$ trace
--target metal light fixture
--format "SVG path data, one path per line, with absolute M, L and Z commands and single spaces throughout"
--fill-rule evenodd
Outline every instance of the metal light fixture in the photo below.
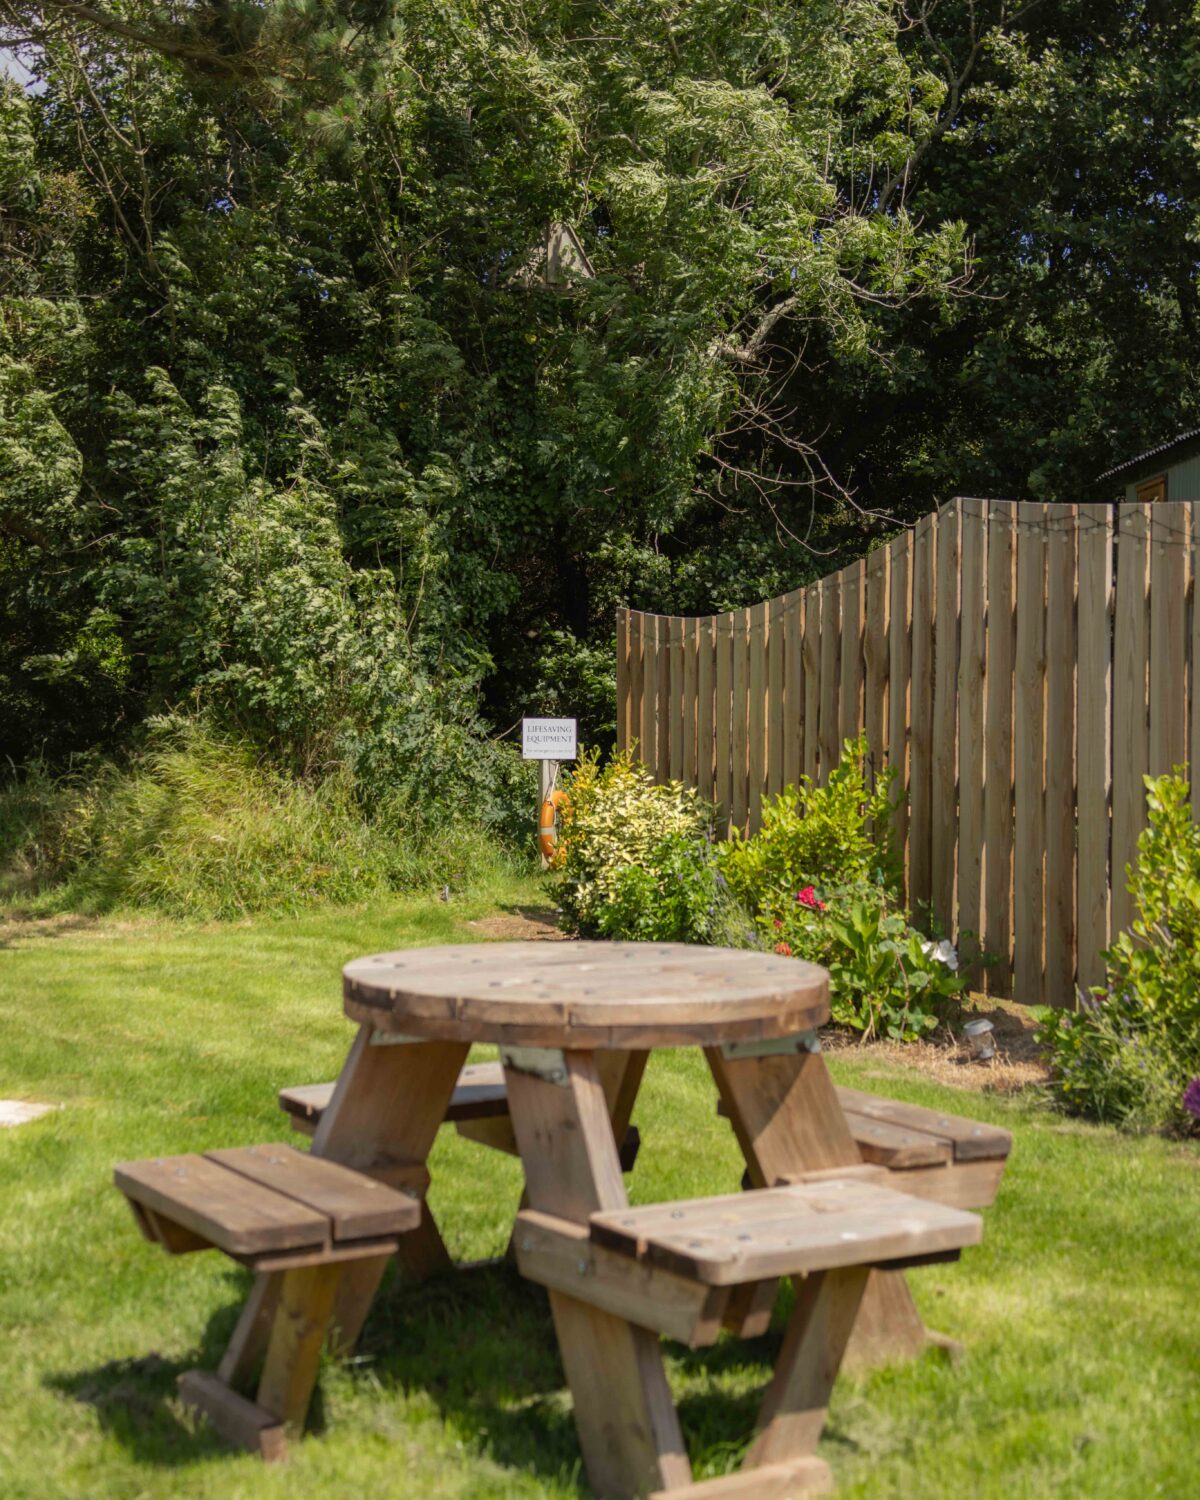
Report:
M 971 1060 L 979 1062 L 989 1061 L 995 1058 L 996 1054 L 993 1023 L 984 1017 L 967 1022 L 963 1028 L 963 1034 L 967 1039 Z

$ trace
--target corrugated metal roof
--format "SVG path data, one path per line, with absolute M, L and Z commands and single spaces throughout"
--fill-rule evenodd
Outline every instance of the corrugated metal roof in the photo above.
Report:
M 1122 462 L 1099 476 L 1099 480 L 1109 479 L 1141 465 L 1151 459 L 1165 455 L 1182 446 L 1200 439 L 1200 427 L 1180 434 L 1136 456 Z

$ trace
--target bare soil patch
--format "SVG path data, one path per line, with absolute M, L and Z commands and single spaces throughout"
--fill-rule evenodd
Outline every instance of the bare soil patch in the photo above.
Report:
M 499 914 L 465 922 L 466 926 L 492 940 L 521 941 L 570 941 L 571 937 L 559 927 L 557 913 L 553 907 L 529 906 L 505 907 Z
M 830 1054 L 841 1054 L 863 1063 L 878 1063 L 882 1069 L 910 1068 L 946 1085 L 974 1092 L 1009 1094 L 1046 1084 L 1050 1075 L 1033 1039 L 1037 1023 L 1027 1009 L 1015 1003 L 974 995 L 962 1019 L 988 1018 L 994 1026 L 995 1058 L 986 1062 L 972 1060 L 967 1042 L 948 1027 L 942 1027 L 920 1042 L 905 1044 L 883 1041 L 862 1042 L 855 1033 L 838 1029 L 823 1033 L 823 1046 Z

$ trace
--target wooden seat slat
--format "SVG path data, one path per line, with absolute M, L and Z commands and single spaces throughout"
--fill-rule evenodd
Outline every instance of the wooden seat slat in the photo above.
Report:
M 303 1205 L 329 1218 L 335 1243 L 400 1234 L 416 1227 L 421 1213 L 416 1201 L 358 1172 L 279 1142 L 207 1152 L 206 1159 Z
M 725 1285 L 857 1265 L 879 1265 L 954 1252 L 980 1241 L 982 1225 L 976 1216 L 854 1176 L 719 1197 L 603 1212 L 590 1217 L 590 1234 L 597 1243 L 710 1285 Z
M 1012 1144 L 1011 1133 L 998 1127 L 842 1086 L 837 1089 L 839 1101 L 847 1115 L 861 1116 L 951 1143 L 954 1161 L 967 1161 L 1009 1156 Z
M 864 1161 L 896 1170 L 947 1165 L 953 1160 L 953 1148 L 950 1140 L 930 1135 L 845 1109 L 847 1123 Z
M 118 1164 L 114 1169 L 114 1182 L 127 1197 L 191 1231 L 234 1257 L 255 1256 L 278 1251 L 328 1247 L 329 1217 L 200 1155 L 191 1154 Z

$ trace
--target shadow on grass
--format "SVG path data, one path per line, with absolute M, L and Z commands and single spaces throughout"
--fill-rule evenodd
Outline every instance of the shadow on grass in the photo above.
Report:
M 423 1395 L 433 1402 L 444 1422 L 471 1451 L 500 1465 L 562 1483 L 581 1472 L 580 1456 L 546 1294 L 502 1262 L 453 1271 L 414 1285 L 394 1276 L 384 1287 L 347 1371 L 351 1384 L 387 1396 Z M 58 1372 L 45 1377 L 50 1389 L 93 1408 L 103 1429 L 140 1461 L 170 1467 L 222 1456 L 229 1451 L 202 1420 L 192 1421 L 175 1400 L 177 1377 L 189 1368 L 215 1369 L 233 1328 L 250 1278 L 232 1270 L 228 1280 L 238 1296 L 211 1316 L 199 1349 L 178 1362 L 153 1353 L 80 1371 Z M 686 1441 L 698 1468 L 730 1468 L 751 1436 L 763 1386 L 779 1350 L 780 1328 L 752 1344 L 730 1339 L 702 1352 L 666 1344 Z M 318 1384 L 308 1422 L 308 1433 L 319 1434 L 325 1427 Z

